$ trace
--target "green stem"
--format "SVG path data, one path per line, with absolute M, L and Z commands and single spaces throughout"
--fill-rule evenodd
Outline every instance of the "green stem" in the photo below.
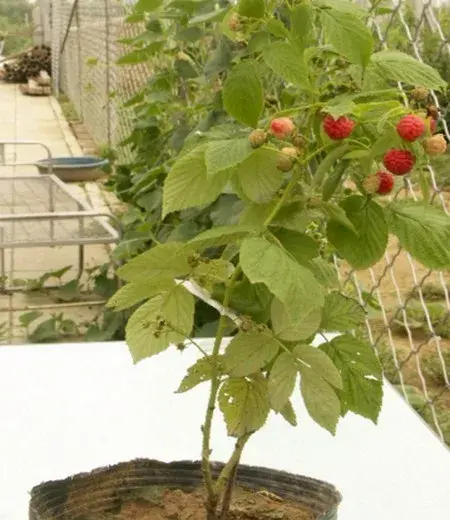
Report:
M 205 419 L 202 429 L 202 471 L 207 493 L 207 500 L 206 505 L 208 520 L 216 518 L 216 513 L 218 502 L 218 496 L 215 488 L 210 465 L 210 461 L 211 449 L 210 445 L 211 435 L 211 430 L 217 396 L 220 385 L 220 376 L 218 368 L 218 358 L 227 323 L 227 316 L 221 315 L 212 353 L 210 358 L 212 363 L 210 391 Z M 233 286 L 242 271 L 238 264 L 230 280 L 224 295 L 223 306 L 228 308 Z

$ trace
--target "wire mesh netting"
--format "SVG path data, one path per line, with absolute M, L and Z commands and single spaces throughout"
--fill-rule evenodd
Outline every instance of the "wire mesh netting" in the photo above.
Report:
M 343 284 L 353 292 L 367 309 L 366 332 L 382 361 L 386 376 L 395 384 L 410 403 L 432 426 L 442 440 L 450 442 L 450 297 L 447 273 L 428 270 L 415 261 L 392 239 L 383 260 L 364 273 L 352 271 L 336 261 Z M 114 147 L 129 134 L 133 119 L 123 108 L 123 103 L 136 93 L 150 76 L 151 64 L 141 64 L 123 67 L 114 64 L 127 48 L 118 41 L 138 35 L 143 29 L 137 24 L 125 24 L 125 17 L 130 8 L 115 0 L 83 0 L 73 1 L 53 0 L 49 12 L 49 0 L 41 0 L 52 17 L 51 36 L 54 60 L 54 80 L 57 88 L 66 94 L 97 143 Z M 369 21 L 379 48 L 401 50 L 437 68 L 446 80 L 450 81 L 450 6 L 443 1 L 415 1 L 376 2 L 379 11 Z M 450 174 L 450 156 L 446 155 L 434 168 L 428 167 L 431 180 L 431 203 L 441 206 L 448 213 Z M 431 92 L 429 102 L 435 111 L 439 111 L 438 130 L 449 138 L 449 111 L 446 96 Z M 420 179 L 411 176 L 394 196 L 397 198 L 422 199 Z

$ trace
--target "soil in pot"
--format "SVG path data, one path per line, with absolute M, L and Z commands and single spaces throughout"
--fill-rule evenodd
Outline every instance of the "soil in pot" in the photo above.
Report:
M 174 489 L 165 489 L 161 487 L 149 487 L 132 493 L 127 497 L 123 497 L 117 504 L 117 510 L 108 514 L 89 515 L 89 520 L 207 520 L 204 506 L 204 492 L 201 487 L 191 492 Z M 301 505 L 281 498 L 265 490 L 255 491 L 242 488 L 236 488 L 230 512 L 226 520 L 313 520 L 314 516 Z
M 138 459 L 133 461 L 98 469 L 90 473 L 80 474 L 63 480 L 43 483 L 31 490 L 30 511 L 30 520 L 206 520 L 201 464 L 197 462 L 183 461 L 168 463 L 152 460 Z M 260 467 L 240 465 L 237 474 L 237 485 L 227 520 L 336 520 L 341 496 L 333 486 L 318 480 Z M 214 462 L 211 466 L 214 479 L 219 476 L 224 464 Z

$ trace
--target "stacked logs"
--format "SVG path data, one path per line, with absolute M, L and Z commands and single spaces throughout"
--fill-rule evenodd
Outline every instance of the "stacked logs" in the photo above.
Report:
M 4 69 L 3 79 L 8 82 L 15 83 L 27 83 L 29 79 L 39 77 L 41 71 L 45 71 L 49 75 L 51 75 L 51 48 L 46 45 L 40 45 L 34 47 L 30 50 L 20 55 L 14 62 L 5 64 Z

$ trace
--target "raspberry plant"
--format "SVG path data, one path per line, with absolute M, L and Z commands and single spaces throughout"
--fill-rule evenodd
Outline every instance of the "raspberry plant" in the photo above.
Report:
M 310 417 L 334 435 L 339 419 L 351 411 L 376 422 L 382 402 L 382 377 L 380 364 L 371 346 L 351 333 L 365 321 L 364 307 L 342 293 L 328 261 L 322 257 L 310 229 L 325 230 L 328 244 L 354 269 L 365 269 L 375 264 L 385 253 L 390 233 L 417 260 L 433 270 L 450 268 L 450 219 L 425 197 L 420 201 L 377 199 L 393 190 L 395 179 L 416 170 L 424 188 L 427 184 L 426 165 L 432 155 L 445 153 L 445 140 L 435 135 L 427 115 L 407 103 L 428 89 L 444 89 L 447 85 L 436 70 L 398 51 L 374 51 L 373 37 L 367 25 L 368 12 L 345 0 L 317 0 L 287 3 L 241 0 L 236 6 L 203 4 L 200 14 L 192 7 L 142 0 L 136 5 L 141 20 L 171 19 L 185 27 L 205 27 L 214 37 L 210 58 L 218 60 L 218 49 L 227 48 L 228 62 L 214 74 L 215 122 L 205 130 L 195 130 L 177 155 L 171 158 L 167 175 L 163 179 L 162 222 L 179 212 L 208 207 L 224 194 L 235 196 L 241 207 L 230 225 L 214 226 L 190 239 L 161 241 L 120 268 L 117 274 L 127 283 L 109 302 L 117 310 L 135 309 L 127 324 L 127 341 L 135 363 L 181 344 L 198 349 L 199 359 L 188 371 L 177 392 L 183 393 L 205 382 L 210 386 L 202 430 L 202 458 L 208 520 L 227 516 L 236 470 L 247 441 L 265 424 L 271 412 L 279 415 L 292 425 L 296 425 L 295 402 L 301 394 Z M 217 407 L 222 412 L 229 435 L 236 438 L 235 448 L 217 481 L 211 476 L 211 426 Z M 211 351 L 205 351 L 192 336 L 197 301 L 205 302 L 220 314 Z M 314 337 L 338 331 L 341 335 L 314 348 Z M 174 8 L 183 11 L 183 17 L 170 16 Z M 409 95 L 399 95 L 398 81 Z

